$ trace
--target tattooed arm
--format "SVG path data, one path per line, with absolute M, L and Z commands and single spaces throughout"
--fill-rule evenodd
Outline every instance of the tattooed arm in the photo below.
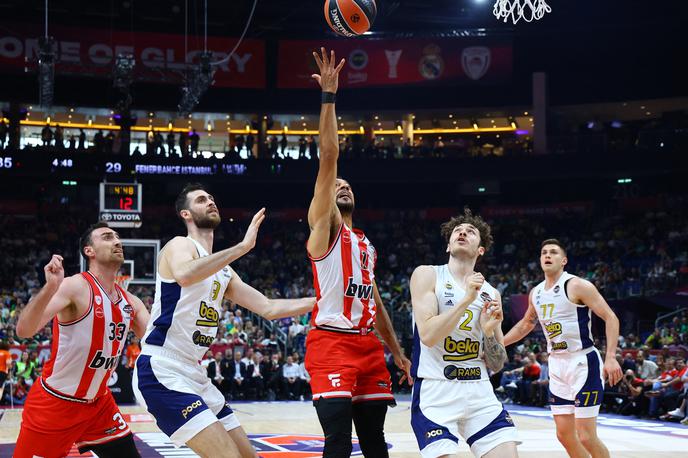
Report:
M 485 304 L 481 312 L 480 321 L 484 336 L 484 344 L 483 357 L 487 366 L 492 372 L 499 372 L 507 361 L 507 356 L 504 344 L 504 337 L 501 328 L 501 324 L 503 320 L 503 314 L 501 302 L 501 298 L 498 293 L 496 299 Z
M 523 318 L 516 324 L 512 328 L 504 337 L 504 345 L 507 346 L 519 341 L 529 334 L 533 329 L 539 320 L 535 309 L 532 303 L 532 290 L 529 299 L 528 308 Z

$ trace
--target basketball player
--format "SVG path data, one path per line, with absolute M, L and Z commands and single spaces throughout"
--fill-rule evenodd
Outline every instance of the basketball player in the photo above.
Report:
M 597 436 L 596 420 L 604 394 L 604 378 L 612 386 L 619 382 L 622 376 L 622 371 L 615 357 L 619 332 L 619 320 L 592 283 L 563 271 L 567 263 L 566 249 L 557 239 L 547 239 L 541 245 L 540 263 L 546 279 L 530 291 L 528 308 L 524 316 L 504 337 L 505 344 L 509 345 L 519 341 L 529 334 L 539 321 L 548 343 L 550 381 L 549 385 L 551 410 L 554 416 L 558 438 L 572 458 L 582 458 L 590 455 L 594 458 L 609 457 L 609 451 Z M 606 322 L 606 356 L 603 364 L 598 350 L 594 347 L 591 332 L 591 311 Z
M 313 53 L 321 74 L 313 76 L 322 88 L 322 104 L 320 120 L 320 150 L 319 169 L 308 215 L 310 230 L 307 249 L 312 265 L 317 301 L 312 318 L 313 329 L 308 333 L 305 366 L 310 375 L 314 406 L 325 435 L 324 458 L 349 457 L 352 450 L 351 436 L 353 419 L 362 451 L 366 457 L 383 458 L 388 456 L 383 429 L 388 404 L 394 405 L 389 372 L 386 367 L 382 345 L 372 331 L 377 330 L 391 351 L 396 365 L 408 374 L 411 362 L 404 356 L 374 280 L 374 268 L 377 256 L 376 250 L 361 230 L 353 228 L 354 195 L 348 182 L 337 177 L 337 162 L 339 150 L 334 100 L 338 85 L 338 75 L 344 64 L 343 58 L 337 65 L 333 51 L 328 55 L 323 47 L 320 55 Z
M 265 209 L 261 209 L 253 218 L 242 241 L 235 246 L 212 254 L 214 231 L 221 221 L 219 212 L 213 197 L 199 183 L 185 186 L 176 200 L 176 212 L 186 225 L 188 236 L 173 238 L 161 251 L 158 266 L 155 297 L 150 320 L 135 367 L 133 386 L 136 397 L 156 419 L 158 427 L 178 446 L 185 444 L 202 457 L 256 457 L 255 452 L 239 422 L 220 391 L 213 385 L 200 361 L 217 335 L 223 300 L 228 299 L 269 319 L 300 315 L 312 309 L 316 299 L 270 300 L 243 281 L 228 265 L 250 251 L 255 245 L 258 230 L 265 217 Z
M 410 285 L 414 322 L 414 347 L 412 375 L 414 379 L 411 421 L 423 458 L 446 457 L 458 453 L 458 435 L 464 437 L 475 457 L 518 457 L 516 445 L 520 443 L 512 420 L 494 394 L 487 370 L 500 371 L 507 359 L 501 328 L 503 316 L 500 293 L 475 270 L 476 262 L 492 245 L 491 229 L 487 223 L 466 208 L 463 215 L 453 218 L 441 226 L 442 234 L 447 241 L 448 263 L 440 266 L 418 266 L 412 275 Z
M 50 360 L 45 364 L 40 381 L 35 383 L 30 391 L 23 411 L 21 429 L 14 454 L 16 458 L 33 457 L 65 457 L 74 443 L 82 453 L 89 449 L 101 457 L 138 457 L 132 434 L 121 414 L 107 385 L 111 372 L 117 368 L 130 327 L 138 337 L 143 335 L 149 315 L 142 301 L 117 285 L 115 278 L 124 260 L 122 245 L 118 234 L 105 223 L 98 223 L 89 227 L 80 239 L 81 254 L 88 260 L 88 271 L 65 278 L 62 257 L 55 254 L 45 267 L 46 284 L 30 301 L 20 315 L 16 329 L 17 335 L 24 338 L 32 337 L 52 319 L 53 335 Z

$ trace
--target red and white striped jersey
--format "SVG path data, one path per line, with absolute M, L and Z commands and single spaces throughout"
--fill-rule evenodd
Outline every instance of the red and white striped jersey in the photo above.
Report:
M 374 270 L 377 258 L 376 250 L 361 230 L 348 228 L 343 222 L 334 242 L 323 256 L 317 259 L 309 256 L 311 260 L 317 301 L 312 313 L 312 323 L 317 326 L 328 326 L 346 329 L 370 328 L 375 323 L 376 307 L 373 290 Z
M 43 385 L 49 393 L 64 399 L 83 402 L 92 400 L 108 392 L 107 383 L 111 373 L 117 367 L 130 327 L 135 315 L 134 310 L 126 294 L 119 286 L 115 284 L 118 297 L 113 303 L 96 277 L 87 271 L 81 274 L 88 282 L 91 292 L 90 304 L 84 315 L 74 321 L 61 323 L 56 316 L 53 320 L 53 337 L 50 360 L 46 363 L 42 377 Z

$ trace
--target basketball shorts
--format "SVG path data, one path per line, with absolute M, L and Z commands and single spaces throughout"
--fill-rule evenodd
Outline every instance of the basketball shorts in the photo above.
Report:
M 549 371 L 550 381 L 549 385 L 551 410 L 554 415 L 575 414 L 575 418 L 589 418 L 597 416 L 604 396 L 603 363 L 600 355 L 596 348 L 591 348 L 571 353 L 552 354 L 549 358 Z
M 111 394 L 104 395 L 90 403 L 83 403 L 61 399 L 46 391 L 41 380 L 37 380 L 30 390 L 24 407 L 20 432 L 13 456 L 17 458 L 30 458 L 34 457 L 55 458 L 67 456 L 72 446 L 76 444 L 80 451 L 86 451 L 92 446 L 106 443 L 132 433 L 123 418 Z
M 459 382 L 418 378 L 414 382 L 411 409 L 411 424 L 423 458 L 434 458 L 446 455 L 453 455 L 459 453 L 459 435 L 467 442 L 474 456 L 480 457 L 501 444 L 509 442 L 521 443 L 512 419 L 495 396 L 490 381 Z
M 213 423 L 219 421 L 227 431 L 237 428 L 240 424 L 221 392 L 211 383 L 204 368 L 197 363 L 164 349 L 147 347 L 137 359 L 132 384 L 137 401 L 155 418 L 158 426 L 171 440 L 175 446 L 180 447 Z
M 386 401 L 391 405 L 395 404 L 391 389 L 391 378 L 385 362 L 383 346 L 374 333 L 360 334 L 348 334 L 339 332 L 314 329 L 308 333 L 306 345 L 305 367 L 310 376 L 313 402 L 323 398 L 350 398 L 353 403 L 371 401 Z

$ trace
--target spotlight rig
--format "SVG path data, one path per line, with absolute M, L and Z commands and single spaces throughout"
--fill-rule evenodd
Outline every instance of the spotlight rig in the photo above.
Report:
M 56 56 L 55 55 L 55 41 L 53 37 L 39 37 L 38 64 L 39 100 L 39 104 L 44 107 L 52 107 L 54 96 L 54 72 Z
M 212 85 L 214 72 L 211 65 L 211 58 L 212 54 L 209 52 L 202 52 L 199 57 L 199 63 L 188 71 L 185 84 L 182 90 L 182 97 L 178 107 L 178 112 L 181 117 L 186 117 L 191 114 L 203 95 Z

